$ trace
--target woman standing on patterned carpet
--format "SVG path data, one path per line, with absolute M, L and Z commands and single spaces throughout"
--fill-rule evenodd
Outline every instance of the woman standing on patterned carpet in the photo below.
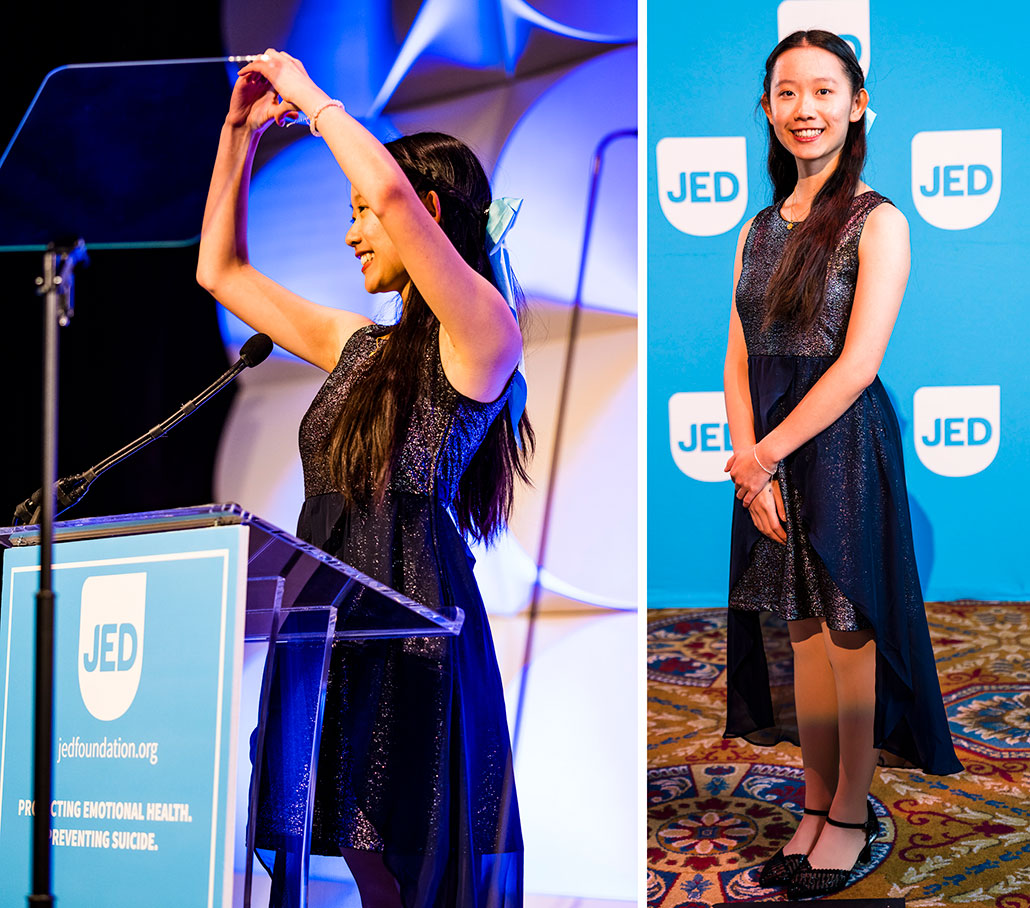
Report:
M 762 868 L 762 885 L 787 885 L 792 897 L 826 894 L 845 888 L 854 865 L 867 860 L 880 828 L 867 797 L 880 751 L 934 774 L 960 771 L 946 723 L 916 570 L 897 419 L 877 374 L 903 297 L 909 269 L 908 227 L 902 212 L 860 180 L 866 151 L 865 113 L 868 102 L 862 70 L 849 45 L 834 34 L 819 30 L 794 33 L 780 42 L 767 59 L 761 104 L 769 122 L 768 164 L 775 200 L 742 228 L 736 254 L 734 299 L 725 369 L 726 406 L 734 454 L 726 465 L 737 490 L 732 529 L 726 734 L 767 746 L 785 739 L 800 740 L 805 779 L 805 815 L 791 840 Z M 796 720 L 772 706 L 760 619 L 765 610 L 787 621 L 794 657 Z

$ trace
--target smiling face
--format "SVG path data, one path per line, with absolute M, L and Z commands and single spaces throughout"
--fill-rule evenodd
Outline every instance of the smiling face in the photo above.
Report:
M 382 226 L 378 218 L 367 205 L 364 198 L 351 187 L 352 223 L 346 234 L 346 243 L 353 248 L 359 260 L 366 291 L 370 293 L 389 292 L 402 292 L 409 282 L 409 278 L 393 243 Z
M 860 120 L 869 101 L 864 88 L 854 91 L 841 61 L 834 53 L 819 47 L 805 45 L 787 49 L 776 59 L 768 94 L 762 97 L 762 105 L 778 140 L 797 160 L 800 175 L 819 172 L 829 165 L 834 165 L 844 145 L 850 123 Z

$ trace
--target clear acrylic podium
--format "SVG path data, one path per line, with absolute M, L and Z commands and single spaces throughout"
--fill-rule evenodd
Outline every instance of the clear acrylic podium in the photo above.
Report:
M 291 645 L 302 645 L 316 654 L 313 670 L 317 683 L 310 686 L 302 739 L 296 740 L 296 725 L 287 749 L 295 754 L 300 750 L 305 759 L 298 771 L 307 799 L 302 834 L 279 855 L 285 859 L 285 872 L 279 881 L 281 903 L 299 907 L 307 904 L 307 876 L 321 727 L 331 649 L 335 640 L 362 640 L 371 638 L 452 635 L 459 634 L 464 617 L 460 607 L 436 610 L 416 602 L 232 503 L 145 513 L 66 521 L 55 524 L 56 553 L 64 543 L 82 540 L 112 540 L 144 534 L 174 534 L 184 530 L 213 527 L 242 527 L 246 537 L 246 605 L 243 627 L 244 641 L 267 641 L 258 721 L 252 744 L 253 761 L 248 802 L 244 905 L 250 907 L 256 824 L 267 734 L 275 733 L 267 725 L 269 695 L 279 653 Z M 0 528 L 0 549 L 39 545 L 39 527 Z M 234 729 L 233 738 L 246 729 Z

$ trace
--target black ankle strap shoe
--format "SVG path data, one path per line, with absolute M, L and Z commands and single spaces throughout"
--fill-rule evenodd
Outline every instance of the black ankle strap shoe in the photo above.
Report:
M 758 879 L 759 885 L 764 888 L 770 888 L 784 886 L 789 882 L 799 869 L 805 856 L 799 853 L 784 854 L 782 847 L 762 866 Z M 827 817 L 830 811 L 812 809 L 805 807 L 804 814 Z
M 849 869 L 823 868 L 812 868 L 806 855 L 802 860 L 798 869 L 788 884 L 788 898 L 795 899 L 829 895 L 841 891 L 849 885 L 851 875 L 857 865 L 868 863 L 872 855 L 872 844 L 881 834 L 880 825 L 872 806 L 871 802 L 867 801 L 867 819 L 865 823 L 844 823 L 827 816 L 827 823 L 838 828 L 861 829 L 866 832 L 866 841 L 854 865 Z

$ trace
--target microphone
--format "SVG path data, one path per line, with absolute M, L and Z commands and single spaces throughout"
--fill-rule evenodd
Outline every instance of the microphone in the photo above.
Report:
M 175 413 L 140 437 L 86 471 L 58 480 L 54 488 L 57 501 L 56 515 L 64 512 L 82 498 L 93 481 L 101 474 L 164 435 L 180 422 L 209 400 L 233 380 L 245 369 L 259 365 L 269 356 L 273 347 L 271 339 L 263 333 L 258 333 L 249 338 L 240 349 L 240 357 L 225 373 L 198 395 L 180 407 Z M 43 491 L 42 487 L 16 507 L 12 525 L 35 524 L 39 521 Z
M 251 368 L 256 366 L 263 362 L 270 354 L 273 348 L 273 344 L 269 336 L 263 333 L 258 333 L 249 338 L 240 349 L 240 356 L 238 362 L 242 362 L 244 367 Z

